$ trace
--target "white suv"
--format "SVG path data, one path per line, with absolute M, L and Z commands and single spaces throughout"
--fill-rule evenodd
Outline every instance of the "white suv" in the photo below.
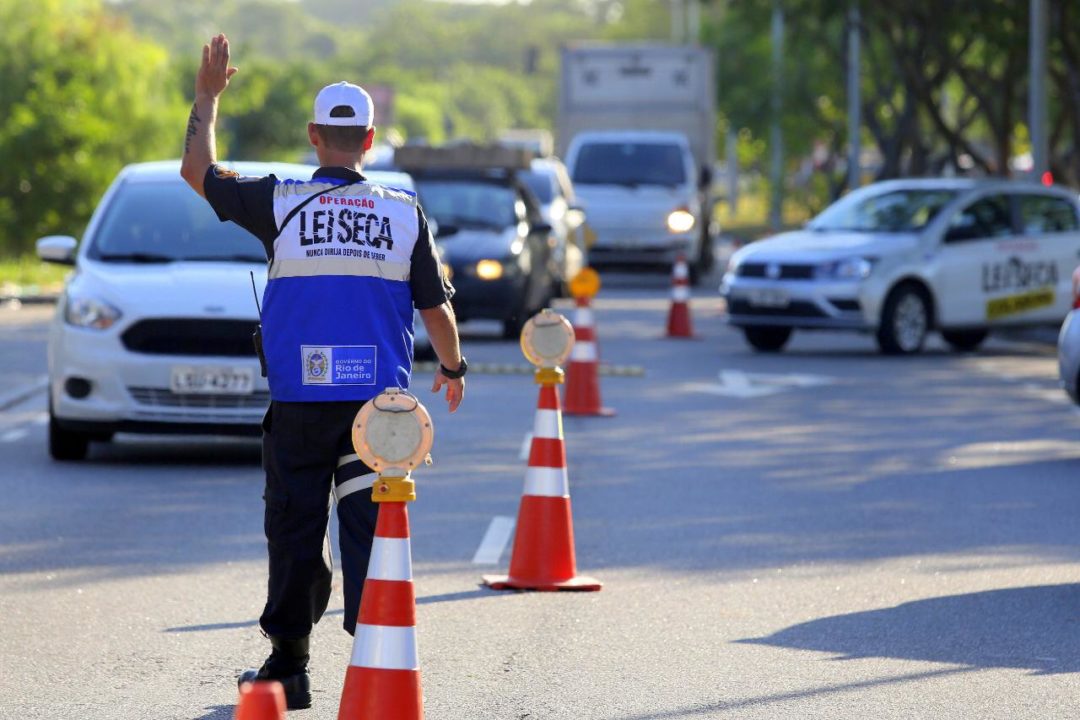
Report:
M 108 441 L 115 432 L 255 434 L 269 402 L 268 382 L 262 377 L 251 337 L 259 319 L 254 292 L 260 295 L 266 280 L 266 256 L 260 241 L 236 225 L 219 221 L 207 203 L 180 180 L 178 161 L 131 165 L 119 173 L 94 212 L 80 248 L 74 237 L 48 237 L 38 241 L 38 254 L 43 260 L 76 265 L 56 310 L 48 344 L 49 399 L 49 451 L 55 459 L 74 460 L 85 458 L 89 441 Z M 245 175 L 275 174 L 280 178 L 307 179 L 316 168 L 300 165 L 237 163 L 232 168 Z
M 795 329 L 843 329 L 875 333 L 882 352 L 901 354 L 920 352 L 928 332 L 936 328 L 954 349 L 974 350 L 994 327 L 1060 324 L 1072 305 L 1071 275 L 1080 254 L 1080 210 L 1075 192 L 1016 180 L 909 179 L 877 183 L 850 193 L 817 216 L 804 228 L 750 244 L 733 254 L 720 289 L 727 302 L 729 323 L 742 328 L 749 343 L 759 351 L 780 351 Z

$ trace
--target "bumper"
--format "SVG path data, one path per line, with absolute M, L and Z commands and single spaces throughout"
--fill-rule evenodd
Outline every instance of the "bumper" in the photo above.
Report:
M 781 281 L 734 277 L 727 275 L 719 291 L 727 304 L 727 321 L 733 326 L 776 326 L 800 329 L 827 329 L 865 331 L 874 330 L 876 323 L 867 318 L 876 316 L 876 303 L 868 295 L 863 284 L 856 282 L 804 281 Z
M 1059 333 L 1058 344 L 1059 375 L 1064 389 L 1073 401 L 1080 404 L 1080 388 L 1077 383 L 1080 378 L 1080 320 L 1077 316 L 1078 311 L 1074 310 L 1068 314 Z
M 130 352 L 122 345 L 117 327 L 103 333 L 60 325 L 54 326 L 49 351 L 50 397 L 53 415 L 62 427 L 101 432 L 237 432 L 256 431 L 269 404 L 269 390 L 266 380 L 261 377 L 258 360 L 254 357 L 215 357 L 143 354 Z M 174 393 L 169 389 L 174 366 L 242 369 L 251 372 L 254 382 L 253 392 L 247 394 L 211 395 Z M 67 391 L 68 380 L 75 378 L 89 381 L 89 393 L 84 397 L 75 397 Z
M 526 277 L 518 272 L 503 277 L 497 280 L 482 280 L 464 268 L 454 267 L 453 284 L 456 290 L 451 302 L 455 312 L 461 319 L 483 319 L 504 320 L 515 316 L 521 311 L 526 289 Z

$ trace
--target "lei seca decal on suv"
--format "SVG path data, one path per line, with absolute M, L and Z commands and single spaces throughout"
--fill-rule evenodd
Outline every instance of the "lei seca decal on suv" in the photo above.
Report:
M 1076 195 L 1064 189 L 1008 180 L 912 179 L 877 183 L 854 191 L 825 210 L 804 228 L 750 244 L 733 255 L 720 289 L 728 305 L 728 322 L 743 329 L 748 342 L 759 351 L 780 351 L 796 329 L 849 330 L 874 334 L 883 353 L 918 353 L 930 331 L 937 330 L 954 350 L 973 350 L 994 327 L 1061 323 L 1071 307 L 1071 274 L 1080 252 L 1080 223 Z

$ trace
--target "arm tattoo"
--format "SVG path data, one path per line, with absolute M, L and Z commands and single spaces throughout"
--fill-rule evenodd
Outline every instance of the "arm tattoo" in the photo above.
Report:
M 197 124 L 201 121 L 197 114 L 197 104 L 193 103 L 189 117 L 185 138 L 184 153 L 185 155 L 189 154 L 191 141 L 197 132 Z

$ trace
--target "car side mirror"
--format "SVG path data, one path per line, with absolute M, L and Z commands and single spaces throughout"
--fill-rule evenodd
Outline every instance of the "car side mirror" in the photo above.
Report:
M 572 205 L 567 208 L 566 213 L 564 217 L 568 226 L 577 227 L 585 223 L 586 219 L 586 211 L 580 206 L 576 205 Z
M 709 166 L 705 165 L 701 169 L 699 177 L 699 187 L 706 188 L 711 186 L 713 179 L 713 171 Z
M 71 266 L 75 265 L 75 255 L 78 242 L 74 237 L 56 235 L 40 238 L 36 243 L 36 254 L 42 261 Z

